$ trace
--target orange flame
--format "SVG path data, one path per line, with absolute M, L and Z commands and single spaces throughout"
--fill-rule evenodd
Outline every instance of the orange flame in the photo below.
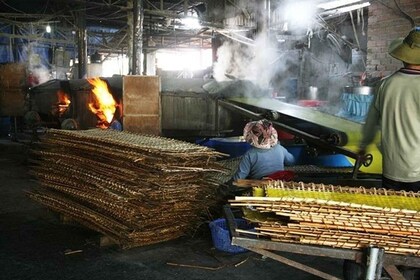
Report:
M 108 89 L 107 83 L 99 78 L 95 78 L 86 80 L 95 87 L 91 90 L 94 93 L 95 101 L 88 104 L 89 108 L 99 119 L 97 126 L 103 128 L 108 128 L 112 121 L 116 110 L 117 104 L 112 95 Z
M 60 90 L 57 91 L 57 97 L 58 101 L 55 108 L 52 110 L 56 113 L 52 113 L 55 115 L 57 113 L 60 118 L 67 110 L 71 102 L 69 97 L 67 94 L 67 93 L 60 89 Z

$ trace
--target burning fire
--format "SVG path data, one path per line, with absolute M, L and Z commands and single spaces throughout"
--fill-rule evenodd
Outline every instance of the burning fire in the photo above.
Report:
M 111 93 L 109 92 L 108 87 L 106 82 L 98 78 L 94 78 L 92 79 L 88 79 L 88 81 L 93 87 L 92 92 L 94 93 L 95 101 L 88 104 L 89 108 L 99 119 L 97 127 L 104 128 L 104 129 L 109 127 L 113 119 L 116 109 L 118 105 L 114 99 Z
M 53 112 L 54 116 L 57 113 L 60 118 L 67 110 L 71 102 L 69 96 L 64 91 L 60 90 L 58 90 L 57 93 L 57 97 L 58 101 L 55 108 L 52 110 L 56 112 L 55 113 Z

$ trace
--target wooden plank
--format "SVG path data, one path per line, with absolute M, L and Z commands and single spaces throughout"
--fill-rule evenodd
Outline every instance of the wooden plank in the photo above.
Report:
M 275 241 L 238 237 L 232 237 L 232 244 L 246 248 L 258 248 L 267 250 L 280 251 L 307 255 L 328 257 L 342 259 L 354 260 L 359 263 L 363 257 L 363 252 L 359 250 L 345 249 L 335 248 L 324 246 L 313 245 L 295 244 Z M 384 258 L 384 265 L 402 265 L 412 267 L 420 267 L 420 258 L 415 256 L 385 253 Z
M 124 126 L 123 124 L 124 130 L 132 132 L 153 135 L 160 135 L 160 117 L 156 115 L 132 115 L 128 117 L 124 117 Z
M 293 267 L 317 276 L 323 279 L 332 280 L 339 280 L 341 279 L 334 276 L 316 269 L 314 268 L 303 264 L 289 259 L 274 253 L 261 249 L 254 248 L 250 247 L 251 248 L 246 248 L 264 256 L 271 258 L 275 260 Z
M 157 76 L 136 76 L 123 76 L 123 126 L 126 131 L 149 134 L 156 135 L 161 135 L 161 109 L 160 86 L 160 78 Z
M 253 248 L 258 248 L 268 250 L 280 251 L 301 254 L 307 255 L 328 257 L 342 259 L 346 259 L 358 261 L 362 260 L 363 253 L 359 251 L 347 249 L 339 249 L 323 246 L 317 246 L 298 244 L 285 243 L 281 242 L 274 241 L 253 239 L 249 238 L 237 237 L 232 237 L 232 245 L 240 246 L 246 248 L 252 247 Z
M 383 267 L 385 270 L 393 280 L 405 280 L 405 279 L 398 269 L 394 266 L 396 265 L 386 265 Z

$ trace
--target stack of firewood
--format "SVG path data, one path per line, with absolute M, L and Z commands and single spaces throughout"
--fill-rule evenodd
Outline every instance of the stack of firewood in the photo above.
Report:
M 275 241 L 332 246 L 341 248 L 360 249 L 372 245 L 383 247 L 388 253 L 420 255 L 420 193 L 379 189 L 356 188 L 335 186 L 319 184 L 309 184 L 290 182 L 271 181 L 273 182 L 265 182 L 265 186 L 256 187 L 255 193 L 266 195 L 261 197 L 237 197 L 231 201 L 231 206 L 243 206 L 247 217 L 258 224 L 256 235 L 268 237 Z
M 104 234 L 125 248 L 140 246 L 177 238 L 190 232 L 203 221 L 203 214 L 217 201 L 216 190 L 219 184 L 210 179 L 217 173 L 226 171 L 215 160 L 223 155 L 208 148 L 185 142 L 161 137 L 98 129 L 81 131 L 67 131 L 50 129 L 38 148 L 33 150 L 33 167 L 32 172 L 40 182 L 40 188 L 29 192 L 30 197 L 52 209 L 69 217 L 86 226 Z

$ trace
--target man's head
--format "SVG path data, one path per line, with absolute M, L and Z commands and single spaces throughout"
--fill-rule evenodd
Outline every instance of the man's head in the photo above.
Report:
M 264 120 L 254 121 L 247 123 L 244 129 L 244 133 L 243 135 L 246 141 L 253 146 L 259 148 L 264 149 L 268 149 L 272 147 L 278 143 L 278 137 L 277 132 L 270 121 L 263 119 Z
M 416 65 L 420 65 L 420 27 L 417 27 L 411 31 L 405 38 L 400 38 L 395 40 L 390 44 L 389 49 L 389 54 L 395 58 L 402 61 L 406 64 Z

